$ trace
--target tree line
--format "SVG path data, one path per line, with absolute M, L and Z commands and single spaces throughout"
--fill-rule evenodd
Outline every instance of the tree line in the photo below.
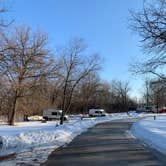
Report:
M 61 48 L 54 51 L 50 49 L 47 35 L 38 31 L 34 32 L 27 26 L 18 26 L 14 27 L 9 25 L 8 30 L 3 30 L 12 22 L 8 23 L 4 22 L 4 20 L 0 20 L 1 29 L 0 30 L 0 114 L 6 116 L 9 124 L 13 125 L 17 114 L 23 114 L 26 120 L 28 115 L 42 114 L 42 110 L 48 108 L 63 109 L 63 115 L 67 113 L 87 113 L 89 108 L 103 108 L 110 112 L 117 112 L 126 111 L 136 106 L 136 102 L 130 98 L 130 92 L 131 89 L 129 83 L 116 80 L 109 82 L 102 80 L 99 75 L 99 71 L 102 67 L 99 55 L 89 53 L 83 39 L 74 39 Z M 146 74 L 154 75 L 156 79 L 165 83 L 165 71 L 166 25 L 166 0 L 155 0 L 156 3 L 149 4 L 145 2 L 143 10 L 139 12 L 131 12 L 132 22 L 131 28 L 140 35 L 142 39 L 141 43 L 146 56 L 144 60 L 142 60 L 131 64 L 131 72 L 138 74 Z M 6 12 L 4 8 L 0 8 L 0 13 Z M 61 125 L 63 122 L 63 116 L 61 119 Z M 156 95 L 160 93 L 154 91 Z M 147 101 L 150 99 L 146 97 Z
M 67 113 L 87 113 L 89 108 L 104 108 L 108 111 L 126 111 L 130 105 L 135 103 L 130 99 L 129 94 L 130 89 L 128 82 L 114 81 L 110 83 L 104 82 L 99 76 L 98 72 L 101 68 L 100 57 L 98 54 L 89 54 L 87 51 L 87 47 L 82 39 L 74 39 L 61 48 L 54 52 L 49 48 L 48 37 L 46 34 L 39 32 L 33 32 L 28 26 L 17 26 L 19 27 L 12 28 L 7 32 L 1 32 L 0 35 L 0 111 L 1 115 L 5 115 L 8 119 L 9 124 L 13 125 L 17 114 L 23 114 L 26 120 L 27 116 L 38 114 L 41 115 L 43 109 L 53 108 L 58 109 L 62 109 L 63 113 L 62 117 Z M 61 125 L 63 122 L 63 118 L 61 118 Z

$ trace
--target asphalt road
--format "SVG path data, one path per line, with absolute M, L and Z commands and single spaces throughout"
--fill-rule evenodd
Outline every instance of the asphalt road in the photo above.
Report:
M 157 152 L 150 149 L 140 144 L 138 140 L 134 139 L 129 135 L 128 135 L 126 131 L 129 130 L 133 122 L 130 120 L 117 120 L 114 121 L 97 125 L 86 132 L 75 138 L 70 144 L 65 147 L 61 147 L 56 150 L 49 155 L 48 160 L 44 163 L 40 165 L 45 166 L 158 166 L 165 165 L 162 157 Z

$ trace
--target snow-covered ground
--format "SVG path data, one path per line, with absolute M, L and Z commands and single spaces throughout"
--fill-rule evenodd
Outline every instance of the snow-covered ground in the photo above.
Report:
M 133 118 L 140 117 L 149 116 L 149 114 L 138 114 L 131 112 L 127 114 L 126 113 L 112 114 L 108 116 L 104 117 L 92 118 L 86 118 L 82 120 L 78 116 L 74 116 L 70 121 L 65 123 L 59 126 L 57 121 L 53 121 L 45 123 L 41 123 L 40 121 L 26 122 L 21 122 L 16 124 L 16 126 L 8 126 L 6 125 L 0 126 L 0 157 L 8 154 L 16 153 L 16 158 L 6 161 L 0 162 L 0 165 L 11 166 L 24 164 L 26 163 L 34 165 L 40 165 L 40 163 L 45 161 L 50 153 L 55 149 L 72 141 L 74 137 L 75 137 L 85 131 L 89 128 L 99 123 L 110 121 L 116 119 Z
M 156 115 L 156 119 L 154 121 L 154 117 L 149 117 L 136 122 L 133 126 L 132 125 L 131 131 L 134 136 L 139 139 L 153 148 L 154 148 L 163 153 L 166 154 L 166 114 L 159 114 L 161 115 Z

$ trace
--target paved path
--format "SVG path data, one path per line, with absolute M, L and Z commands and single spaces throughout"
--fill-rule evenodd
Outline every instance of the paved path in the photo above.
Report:
M 126 130 L 129 130 L 133 122 L 130 120 L 118 120 L 111 122 L 100 124 L 88 130 L 88 131 L 77 137 L 66 147 L 62 147 L 56 150 L 49 156 L 47 161 L 41 165 L 46 166 L 159 166 L 163 165 L 158 157 L 157 158 L 154 152 L 146 148 L 142 145 L 138 143 L 138 141 L 130 137 L 126 132 Z

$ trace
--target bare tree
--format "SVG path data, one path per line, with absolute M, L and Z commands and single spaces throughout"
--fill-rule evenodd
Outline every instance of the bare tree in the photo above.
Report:
M 106 83 L 102 81 L 98 75 L 98 73 L 94 72 L 90 74 L 86 77 L 86 78 L 82 80 L 77 88 L 78 88 L 78 92 L 76 96 L 76 101 L 78 101 L 78 103 L 82 108 L 82 113 L 88 113 L 88 108 L 95 108 L 100 107 L 104 108 L 105 107 L 105 103 L 108 101 L 109 97 L 109 84 Z
M 146 60 L 141 61 L 131 65 L 132 67 L 132 72 L 139 74 L 145 74 L 150 73 L 162 79 L 166 79 L 166 73 L 164 72 L 165 68 L 166 60 L 166 12 L 166 0 L 154 0 L 152 5 L 145 2 L 143 10 L 140 12 L 131 12 L 132 16 L 132 27 L 134 31 L 138 32 L 142 39 L 141 41 L 143 49 L 150 55 L 149 57 L 145 58 Z
M 90 55 L 86 56 L 85 51 L 85 47 L 82 40 L 81 39 L 77 39 L 71 41 L 68 47 L 67 47 L 61 51 L 61 58 L 62 66 L 60 76 L 61 74 L 62 82 L 63 82 L 62 85 L 63 92 L 62 97 L 62 108 L 63 112 L 62 113 L 61 122 L 59 123 L 63 124 L 64 116 L 65 113 L 69 111 L 70 108 L 73 95 L 73 93 L 79 82 L 89 75 L 90 73 L 95 71 L 98 70 L 99 67 L 98 58 L 99 60 L 98 55 L 94 54 L 95 55 Z
M 5 84 L 8 88 L 13 97 L 11 115 L 9 120 L 9 124 L 14 125 L 14 118 L 17 111 L 18 101 L 21 98 L 25 96 L 30 96 L 29 89 L 31 89 L 38 84 L 41 78 L 47 75 L 49 70 L 50 64 L 52 62 L 49 57 L 49 51 L 47 48 L 47 36 L 44 34 L 36 32 L 37 33 L 32 33 L 29 27 L 16 27 L 13 32 L 8 34 L 2 33 L 0 35 L 0 76 L 5 80 Z
M 114 80 L 111 82 L 111 91 L 110 89 L 112 104 L 117 108 L 113 108 L 119 111 L 124 111 L 124 112 L 128 110 L 129 104 L 131 100 L 129 96 L 129 93 L 131 89 L 130 90 L 129 82 L 125 82 Z

